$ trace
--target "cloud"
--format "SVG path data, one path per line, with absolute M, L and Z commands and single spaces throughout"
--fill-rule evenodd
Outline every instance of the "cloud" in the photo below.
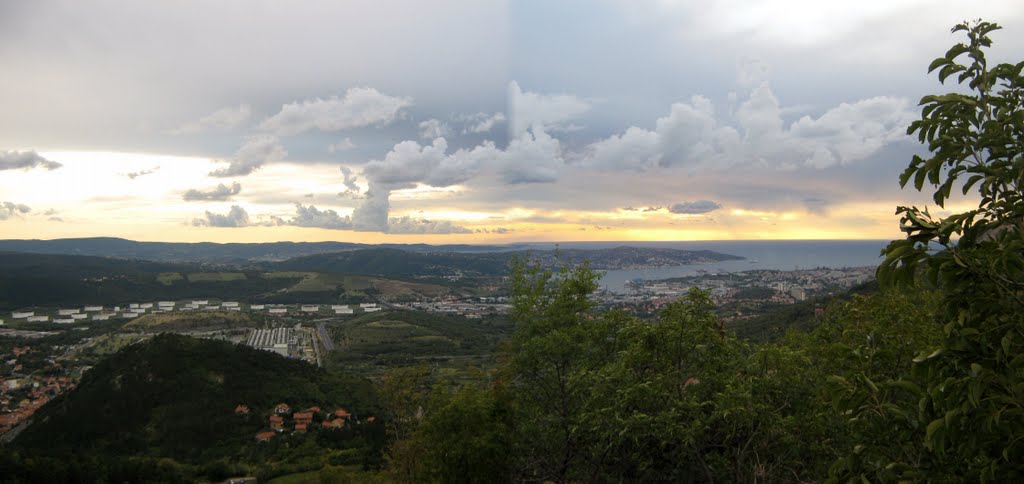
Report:
M 722 208 L 722 205 L 716 202 L 708 200 L 698 200 L 691 202 L 685 202 L 677 203 L 669 207 L 669 212 L 676 214 L 699 214 L 708 213 L 718 209 Z
M 359 185 L 356 182 L 357 178 L 349 167 L 341 165 L 340 170 L 343 176 L 343 183 L 346 188 L 346 192 L 339 193 L 339 196 L 344 196 L 352 198 L 361 198 L 362 196 Z
M 241 192 L 241 186 L 238 182 L 234 182 L 230 187 L 222 183 L 211 189 L 203 191 L 196 189 L 191 189 L 185 192 L 183 196 L 183 201 L 224 201 L 228 200 L 233 196 Z
M 479 233 L 500 234 L 506 234 L 515 232 L 515 229 L 503 227 L 497 227 L 490 229 L 477 229 L 473 232 Z
M 878 152 L 887 144 L 904 139 L 906 128 L 915 117 L 906 98 L 876 97 L 834 107 L 816 118 L 805 116 L 786 127 L 782 117 L 782 108 L 767 83 L 761 83 L 735 111 L 735 126 L 717 112 L 709 98 L 693 96 L 689 103 L 673 103 L 668 115 L 657 120 L 653 130 L 634 127 L 589 145 L 583 158 L 585 164 L 608 168 L 641 170 L 677 165 L 700 165 L 721 168 L 744 164 L 786 169 L 802 167 L 819 168 L 848 164 L 865 159 Z
M 348 136 L 338 142 L 328 146 L 328 152 L 333 153 L 345 151 L 355 148 L 356 146 Z
M 143 170 L 127 173 L 124 175 L 133 180 L 139 177 L 147 175 L 152 174 L 160 169 L 159 165 L 151 169 Z
M 287 153 L 276 136 L 268 135 L 259 135 L 247 138 L 246 142 L 237 151 L 227 167 L 212 171 L 208 175 L 216 177 L 246 176 L 268 162 L 281 160 L 286 157 Z
M 302 227 L 309 227 L 339 230 L 351 230 L 353 227 L 351 218 L 348 216 L 342 216 L 333 210 L 326 209 L 321 210 L 312 205 L 305 206 L 296 202 L 296 214 L 294 218 L 284 222 L 285 225 L 290 225 Z
M 483 112 L 480 112 L 475 114 L 457 117 L 457 120 L 462 122 L 466 125 L 462 132 L 463 134 L 472 133 L 483 133 L 491 131 L 495 125 L 506 122 L 505 114 L 501 112 L 496 112 L 492 114 L 488 114 Z
M 171 134 L 191 134 L 209 131 L 220 130 L 229 130 L 240 126 L 249 120 L 252 114 L 251 107 L 247 104 L 241 104 L 234 107 L 226 107 L 216 111 L 195 121 L 185 123 L 175 129 L 170 131 Z
M 353 229 L 358 231 L 381 232 L 388 232 L 388 218 L 390 207 L 390 190 L 379 186 L 375 182 L 371 181 L 363 199 L 361 203 L 355 208 L 351 217 L 352 221 Z
M 12 151 L 2 150 L 0 153 L 0 171 L 19 169 L 28 169 L 40 167 L 50 170 L 61 168 L 62 164 L 49 160 L 39 155 L 34 151 Z
M 208 211 L 205 212 L 205 218 L 192 220 L 192 225 L 197 226 L 222 227 L 232 227 L 230 228 L 244 227 L 252 225 L 247 212 L 239 206 L 233 205 L 227 214 L 219 214 Z
M 313 130 L 331 132 L 374 125 L 383 126 L 389 124 L 395 120 L 403 108 L 412 105 L 412 98 L 396 97 L 384 94 L 371 87 L 348 88 L 343 97 L 333 96 L 327 99 L 315 99 L 283 105 L 280 112 L 260 123 L 260 129 L 271 131 L 281 136 L 290 136 Z
M 590 103 L 573 95 L 546 95 L 530 92 L 524 92 L 516 81 L 510 81 L 509 86 L 509 109 L 511 121 L 510 128 L 513 137 L 520 135 L 535 125 L 540 125 L 544 130 L 557 129 L 566 122 L 578 118 L 589 111 L 591 107 Z
M 437 119 L 429 119 L 418 124 L 420 138 L 430 140 L 447 136 L 451 133 L 451 130 L 447 123 L 444 122 Z
M 10 218 L 20 216 L 30 212 L 31 208 L 23 204 L 16 204 L 12 202 L 2 202 L 0 205 L 0 220 L 6 220 Z
M 366 214 L 341 215 L 334 210 L 326 209 L 319 209 L 312 205 L 306 206 L 296 203 L 296 215 L 290 219 L 276 218 L 276 224 L 281 225 L 339 230 L 374 231 L 396 234 L 466 234 L 474 232 L 464 227 L 459 226 L 449 221 L 438 220 L 416 219 L 406 216 L 387 219 L 383 224 L 378 220 L 370 220 L 367 224 Z M 386 218 L 387 208 L 372 215 L 379 217 L 382 213 Z M 356 223 L 359 217 L 363 217 L 361 223 Z
M 389 218 L 388 229 L 388 233 L 397 234 L 467 234 L 474 232 L 470 229 L 456 225 L 452 221 L 442 220 L 414 219 L 408 216 Z

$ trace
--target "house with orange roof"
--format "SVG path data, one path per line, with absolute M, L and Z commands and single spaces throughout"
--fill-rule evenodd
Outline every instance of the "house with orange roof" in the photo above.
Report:
M 305 423 L 297 423 L 295 426 L 295 432 L 298 433 L 305 433 L 307 430 L 308 425 Z
M 312 406 L 303 411 L 315 414 L 321 412 L 321 408 L 318 406 Z
M 308 424 L 312 422 L 313 417 L 313 413 L 307 412 L 298 412 L 293 415 L 293 417 L 298 424 Z
M 281 416 L 277 415 L 272 415 L 269 420 L 271 428 L 275 430 L 283 430 L 284 426 L 284 420 Z
M 275 436 L 275 432 L 260 432 L 262 433 L 257 433 L 255 437 L 257 441 L 264 442 L 268 441 Z
M 339 418 L 332 420 L 325 420 L 322 424 L 323 428 L 335 429 L 339 429 L 343 428 L 345 424 L 345 420 L 341 418 Z
M 370 416 L 366 418 L 366 420 L 369 424 L 370 423 L 374 422 L 376 420 L 375 416 Z
M 340 418 L 344 418 L 346 419 L 351 418 L 352 414 L 350 413 L 344 409 L 337 409 L 334 413 L 335 416 Z
M 279 404 L 275 406 L 274 412 L 279 415 L 282 415 L 287 414 L 291 412 L 291 410 L 290 406 L 285 403 L 279 403 Z
M 239 404 L 235 409 L 235 413 L 238 414 L 248 414 L 250 413 L 250 409 L 249 407 L 245 405 Z

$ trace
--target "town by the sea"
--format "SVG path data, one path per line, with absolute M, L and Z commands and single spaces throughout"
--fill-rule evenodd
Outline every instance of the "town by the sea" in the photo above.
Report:
M 783 270 L 787 271 L 820 268 L 874 267 L 881 263 L 880 251 L 888 244 L 889 240 L 765 240 L 756 241 L 614 242 L 565 242 L 557 244 L 530 244 L 539 248 L 559 247 L 581 249 L 596 249 L 622 246 L 671 248 L 686 250 L 708 250 L 743 257 L 743 260 L 732 260 L 702 264 L 643 269 L 605 270 L 600 282 L 603 289 L 616 293 L 626 293 L 626 282 L 639 279 L 652 280 L 691 276 L 706 273 L 731 273 L 755 270 Z

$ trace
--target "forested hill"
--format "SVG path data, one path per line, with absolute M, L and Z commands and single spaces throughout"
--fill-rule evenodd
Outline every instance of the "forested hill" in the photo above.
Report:
M 532 250 L 479 253 L 439 252 L 412 252 L 386 248 L 366 249 L 293 258 L 284 262 L 261 264 L 267 268 L 278 270 L 308 270 L 388 276 L 441 276 L 457 274 L 474 275 L 501 275 L 507 273 L 512 260 L 518 258 L 537 262 L 547 267 L 556 267 L 564 263 L 574 263 L 589 262 L 591 269 L 606 270 L 673 266 L 742 259 L 742 257 L 710 251 L 695 251 L 660 248 L 623 247 L 592 250 L 573 249 L 565 250 Z
M 251 471 L 280 458 L 267 453 L 267 444 L 256 443 L 255 433 L 268 430 L 268 418 L 277 403 L 286 403 L 298 411 L 315 405 L 328 413 L 342 407 L 354 414 L 350 429 L 336 431 L 329 440 L 311 432 L 308 447 L 353 447 L 352 460 L 379 461 L 384 429 L 378 424 L 362 422 L 356 426 L 356 420 L 379 414 L 371 383 L 364 379 L 327 372 L 300 361 L 239 345 L 163 333 L 149 341 L 130 346 L 102 361 L 85 375 L 78 387 L 43 406 L 33 417 L 34 423 L 16 438 L 12 447 L 29 455 L 53 457 L 76 454 L 78 458 L 170 458 L 179 464 L 205 466 L 218 461 L 233 461 Z M 237 405 L 248 405 L 250 414 L 236 414 Z M 277 436 L 274 441 L 293 437 Z M 320 457 L 330 452 L 318 451 Z
M 171 262 L 235 263 L 251 261 L 280 261 L 295 257 L 366 248 L 384 247 L 416 252 L 432 251 L 455 252 L 475 252 L 514 249 L 518 246 L 485 246 L 457 244 L 433 246 L 425 244 L 398 244 L 372 245 L 344 242 L 284 242 L 262 243 L 192 243 L 142 242 L 116 238 L 98 237 L 45 240 L 0 240 L 0 252 L 7 251 L 46 254 L 82 255 Z

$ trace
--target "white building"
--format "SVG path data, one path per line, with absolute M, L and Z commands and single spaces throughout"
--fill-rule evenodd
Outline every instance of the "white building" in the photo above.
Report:
M 157 303 L 157 306 L 162 309 L 165 308 L 174 308 L 176 304 L 175 302 L 171 301 L 161 301 Z
M 208 304 L 208 300 L 193 300 L 191 304 L 197 307 L 201 306 L 206 305 Z
M 77 313 L 75 314 L 71 314 L 71 319 L 76 320 L 81 320 L 87 318 L 88 316 L 87 314 Z
M 105 321 L 109 320 L 110 316 L 109 314 L 96 314 L 91 318 L 95 321 Z
M 226 308 L 240 307 L 239 303 L 237 302 L 223 302 L 222 305 L 225 309 Z
M 29 322 L 48 322 L 49 320 L 49 316 L 31 316 L 27 318 L 28 323 Z
M 249 309 L 252 310 L 263 310 L 265 306 L 263 305 L 250 305 Z
M 34 312 L 12 312 L 12 318 L 17 319 L 22 319 L 34 316 Z
M 63 316 L 67 316 L 75 314 L 78 314 L 80 311 L 77 309 L 59 309 L 58 311 L 58 315 Z
M 85 306 L 84 309 L 85 312 L 99 312 L 103 311 L 103 306 Z
M 76 321 L 74 319 L 68 318 L 64 319 L 60 318 L 56 318 L 52 321 L 55 323 L 62 324 L 72 324 Z
M 339 309 L 335 309 L 335 313 L 338 314 L 353 314 L 354 312 L 352 308 L 347 307 L 343 307 Z
M 376 307 L 376 303 L 360 303 L 360 307 L 365 309 L 366 308 L 371 308 Z
M 363 310 L 368 313 L 380 311 L 383 308 L 377 307 L 367 307 Z
M 306 312 L 318 312 L 319 310 L 319 306 L 317 305 L 302 305 L 301 307 L 301 311 Z
M 153 303 L 144 303 L 139 305 L 139 307 L 143 309 L 151 309 L 155 306 L 154 305 Z
M 287 312 L 287 308 L 270 308 L 268 313 L 275 314 L 286 314 Z

